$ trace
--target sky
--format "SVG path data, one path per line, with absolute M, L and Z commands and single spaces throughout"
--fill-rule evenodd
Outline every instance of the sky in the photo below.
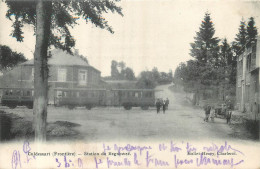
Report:
M 206 12 L 210 13 L 216 31 L 214 35 L 222 39 L 227 38 L 228 42 L 232 42 L 238 32 L 239 25 L 242 18 L 247 22 L 249 17 L 254 17 L 258 30 L 260 27 L 260 1 L 218 0 L 205 0 L 201 1 L 197 0 L 122 0 L 118 4 L 122 9 L 124 16 L 110 13 L 104 15 L 104 17 L 113 28 L 115 33 L 111 34 L 106 30 L 98 28 L 90 23 L 86 24 L 84 20 L 79 19 L 78 25 L 70 30 L 76 41 L 75 49 L 79 49 L 79 54 L 86 56 L 90 64 L 101 71 L 101 76 L 109 76 L 111 71 L 110 68 L 112 60 L 121 61 L 125 62 L 127 66 L 133 69 L 136 75 L 145 70 L 150 70 L 154 67 L 157 67 L 159 71 L 163 71 L 167 72 L 170 70 L 174 71 L 179 64 L 193 58 L 189 54 L 191 49 L 190 43 L 194 42 L 194 37 L 200 26 Z M 27 25 L 24 28 L 24 43 L 16 42 L 16 39 L 10 36 L 12 30 L 11 26 L 12 22 L 5 18 L 7 8 L 4 2 L 0 1 L 0 44 L 8 46 L 15 51 L 23 53 L 27 59 L 32 59 L 35 45 L 35 38 L 32 27 Z

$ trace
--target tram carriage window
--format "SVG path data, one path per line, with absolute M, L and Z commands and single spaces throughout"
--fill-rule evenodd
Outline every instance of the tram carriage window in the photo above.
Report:
M 125 98 L 126 96 L 126 94 L 123 90 L 122 92 L 122 98 Z
M 91 92 L 89 90 L 87 93 L 87 97 L 90 98 L 91 98 Z
M 71 91 L 71 97 L 76 97 L 76 92 L 75 91 Z
M 145 92 L 144 94 L 144 98 L 145 97 L 147 98 L 152 97 L 152 92 Z
M 118 96 L 118 92 L 116 90 L 114 93 L 114 96 L 118 97 L 116 96 Z
M 90 97 L 94 97 L 94 92 L 92 91 L 90 92 L 88 93 L 90 93 Z
M 62 91 L 57 91 L 57 97 L 62 97 Z
M 87 97 L 90 98 L 91 98 L 91 91 L 87 91 Z
M 9 93 L 11 96 L 13 93 L 13 91 L 11 89 Z
M 5 92 L 5 95 L 9 95 L 9 91 L 7 89 Z
M 84 93 L 84 97 L 89 97 L 89 92 L 87 91 L 85 92 Z
M 138 92 L 134 92 L 134 97 L 138 97 L 137 98 L 139 97 L 139 93 Z
M 67 92 L 65 91 L 63 91 L 62 94 L 63 97 L 66 97 L 67 96 Z
M 72 95 L 72 91 L 68 91 L 67 95 L 68 93 L 68 95 L 66 96 L 71 97 L 74 95 Z
M 97 95 L 98 97 L 102 97 L 103 95 L 103 91 L 97 91 Z
M 129 96 L 132 97 L 134 97 L 134 92 L 129 92 Z
M 85 92 L 81 91 L 83 92 L 80 92 L 80 97 L 84 97 L 85 96 Z
M 26 96 L 30 96 L 31 95 L 30 91 L 27 91 L 26 94 Z
M 15 90 L 14 94 L 16 95 L 20 95 L 20 90 Z

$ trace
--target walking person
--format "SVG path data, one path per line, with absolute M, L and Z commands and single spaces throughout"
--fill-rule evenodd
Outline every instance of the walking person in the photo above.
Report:
M 205 112 L 205 117 L 204 121 L 208 122 L 209 117 L 210 113 L 211 107 L 212 106 L 208 105 L 204 108 Z
M 166 101 L 163 101 L 162 108 L 163 108 L 163 112 L 165 115 L 166 105 Z
M 215 114 L 215 108 L 216 107 L 212 106 L 210 112 L 209 118 L 211 119 L 211 122 L 214 122 Z
M 227 106 L 226 117 L 227 120 L 227 124 L 230 124 L 232 113 L 233 106 L 231 100 L 228 100 Z
M 166 110 L 168 110 L 169 100 L 167 97 L 165 104 L 166 104 Z
M 159 99 L 157 99 L 155 105 L 156 103 L 157 113 L 157 115 L 160 111 L 160 108 L 161 104 Z

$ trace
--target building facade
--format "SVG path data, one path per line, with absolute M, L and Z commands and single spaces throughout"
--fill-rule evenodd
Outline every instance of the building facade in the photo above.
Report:
M 77 54 L 71 55 L 66 52 L 61 50 L 56 49 L 51 51 L 51 57 L 48 61 L 49 69 L 49 80 L 48 78 L 49 86 L 49 91 L 48 95 L 49 99 L 49 103 L 53 103 L 54 97 L 56 97 L 54 94 L 54 88 L 100 88 L 100 76 L 101 72 L 93 67 L 89 65 L 87 61 L 83 59 L 83 57 Z M 12 70 L 6 73 L 2 76 L 0 84 L 0 88 L 34 88 L 34 63 L 33 59 L 23 63 L 19 65 Z
M 259 116 L 260 100 L 259 87 L 260 89 L 260 80 L 259 76 L 260 76 L 259 72 L 260 62 L 260 37 L 258 37 L 257 40 L 250 43 L 247 43 L 241 50 L 241 54 L 238 56 L 237 61 L 237 74 L 236 95 L 236 101 L 238 110 L 249 113 L 254 117 L 255 117 Z

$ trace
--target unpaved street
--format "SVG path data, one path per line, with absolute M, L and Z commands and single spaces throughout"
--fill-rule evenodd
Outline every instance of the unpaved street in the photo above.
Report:
M 176 140 L 197 139 L 213 140 L 220 139 L 234 139 L 229 135 L 232 133 L 232 129 L 226 124 L 224 119 L 215 119 L 215 123 L 203 121 L 204 113 L 201 109 L 191 107 L 190 105 L 185 104 L 184 99 L 185 95 L 174 93 L 168 89 L 169 85 L 166 85 L 157 87 L 162 91 L 156 93 L 156 97 L 163 98 L 168 97 L 170 101 L 169 108 L 166 112 L 166 114 L 161 113 L 157 115 L 155 108 L 149 108 L 149 110 L 142 110 L 139 108 L 134 108 L 131 110 L 124 110 L 123 108 L 109 107 L 99 107 L 88 110 L 84 108 L 77 108 L 73 110 L 70 110 L 64 107 L 57 107 L 57 108 L 50 106 L 48 109 L 48 122 L 63 121 L 67 121 L 80 124 L 82 126 L 75 128 L 80 132 L 83 139 L 87 141 L 122 141 L 129 140 L 136 141 L 167 140 L 172 139 Z M 29 120 L 32 120 L 32 111 L 21 107 L 13 110 L 5 108 L 1 108 L 8 112 L 12 112 L 21 116 Z

